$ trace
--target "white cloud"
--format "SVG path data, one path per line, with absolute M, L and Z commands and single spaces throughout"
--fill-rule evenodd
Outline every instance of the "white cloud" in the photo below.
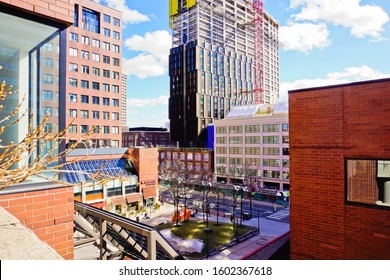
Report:
M 290 90 L 308 88 L 317 87 L 347 83 L 368 80 L 390 77 L 390 73 L 388 74 L 382 73 L 379 71 L 364 65 L 359 67 L 349 67 L 340 72 L 332 72 L 327 74 L 326 78 L 310 79 L 305 79 L 297 80 L 293 82 L 282 82 L 280 85 L 280 99 L 286 101 L 288 98 L 288 91 Z
M 330 45 L 329 34 L 326 24 L 300 23 L 290 22 L 285 26 L 280 27 L 279 32 L 279 39 L 284 50 L 292 50 L 307 53 L 315 48 L 319 48 L 322 49 Z
M 141 79 L 160 76 L 164 75 L 166 71 L 164 64 L 152 55 L 145 54 L 141 54 L 137 56 L 130 59 L 123 58 L 123 66 L 125 70 L 128 75 L 133 75 Z
M 168 105 L 168 98 L 170 97 L 163 95 L 161 95 L 155 98 L 146 99 L 136 98 L 131 98 L 127 100 L 127 103 L 129 108 L 136 107 L 146 107 L 160 105 Z
M 122 12 L 122 17 L 124 25 L 125 24 L 135 24 L 137 23 L 150 21 L 150 18 L 146 15 L 142 14 L 139 12 L 135 10 L 130 9 L 126 4 L 126 0 L 104 0 L 107 4 L 107 6 L 120 11 Z
M 290 0 L 290 8 L 301 8 L 301 12 L 292 16 L 295 21 L 311 21 L 315 22 L 320 21 L 324 21 L 336 26 L 342 26 L 351 29 L 351 34 L 356 37 L 361 38 L 368 36 L 377 40 L 382 39 L 383 26 L 389 21 L 389 17 L 382 7 L 374 5 L 361 5 L 359 0 Z
M 125 40 L 124 44 L 126 48 L 132 51 L 139 51 L 142 53 L 137 56 L 130 59 L 124 59 L 124 66 L 128 74 L 137 76 L 139 78 L 147 78 L 165 75 L 168 67 L 169 52 L 171 47 L 171 37 L 167 30 L 160 30 L 152 32 L 147 32 L 145 36 L 135 35 Z

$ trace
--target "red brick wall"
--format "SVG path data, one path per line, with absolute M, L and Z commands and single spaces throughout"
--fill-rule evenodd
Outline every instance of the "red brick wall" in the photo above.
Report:
M 362 205 L 353 205 L 345 203 L 345 158 L 370 159 L 382 158 L 390 160 L 390 80 L 368 82 L 290 92 L 289 97 L 291 200 L 291 258 L 296 259 L 390 259 L 390 208 L 374 208 Z
M 69 260 L 73 259 L 74 246 L 73 237 L 73 214 L 74 210 L 73 195 L 73 187 L 59 188 L 28 192 L 24 192 L 12 194 L 0 195 L 0 206 L 19 219 L 22 224 L 30 228 L 37 236 L 41 240 L 45 242 L 58 252 L 63 258 Z
M 0 4 L 6 4 L 29 13 L 33 13 L 54 19 L 57 21 L 67 24 L 73 24 L 74 9 L 73 0 L 0 0 Z

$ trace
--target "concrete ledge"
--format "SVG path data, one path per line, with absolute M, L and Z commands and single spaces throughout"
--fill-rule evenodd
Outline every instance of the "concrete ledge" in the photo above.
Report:
M 3 260 L 62 260 L 63 258 L 53 249 L 48 245 L 39 239 L 37 237 L 31 230 L 21 224 L 18 219 L 17 219 L 4 209 L 0 207 L 0 259 Z

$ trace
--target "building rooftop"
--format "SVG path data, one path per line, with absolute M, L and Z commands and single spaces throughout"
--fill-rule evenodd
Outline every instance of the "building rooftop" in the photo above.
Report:
M 288 103 L 286 102 L 278 102 L 280 103 L 272 104 L 258 104 L 242 106 L 237 106 L 233 107 L 226 117 L 227 118 L 245 118 L 256 117 L 266 115 L 268 116 L 271 115 L 288 114 Z

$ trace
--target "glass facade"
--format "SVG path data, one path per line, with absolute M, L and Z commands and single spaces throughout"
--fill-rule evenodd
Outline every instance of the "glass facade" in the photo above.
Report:
M 0 111 L 0 121 L 13 112 L 14 109 L 21 105 L 19 112 L 7 121 L 1 124 L 5 126 L 13 122 L 18 118 L 22 118 L 20 120 L 8 127 L 4 133 L 0 134 L 0 139 L 4 146 L 11 142 L 18 143 L 22 141 L 28 133 L 29 125 L 29 120 L 28 115 L 32 115 L 32 124 L 34 127 L 41 123 L 45 116 L 41 112 L 49 113 L 47 127 L 51 127 L 58 131 L 59 121 L 58 115 L 51 112 L 59 112 L 59 100 L 56 98 L 50 98 L 50 92 L 60 92 L 59 84 L 53 81 L 59 81 L 60 69 L 59 70 L 60 62 L 59 48 L 60 42 L 60 33 L 57 28 L 35 22 L 19 17 L 3 13 L 0 13 L 0 24 L 7 27 L 2 30 L 2 35 L 0 38 L 0 76 L 1 81 L 5 81 L 7 85 L 12 85 L 13 94 L 0 102 L 4 109 Z M 38 149 L 36 153 L 45 153 L 53 147 L 50 143 L 43 143 Z

